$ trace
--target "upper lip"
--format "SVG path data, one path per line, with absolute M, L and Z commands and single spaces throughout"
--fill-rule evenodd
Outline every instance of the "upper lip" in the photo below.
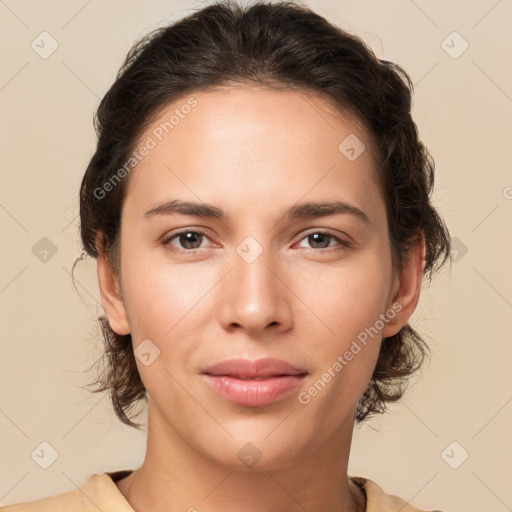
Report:
M 281 360 L 270 358 L 262 358 L 257 360 L 241 359 L 232 359 L 220 362 L 203 370 L 203 374 L 218 376 L 229 376 L 246 379 L 253 378 L 268 378 L 286 375 L 299 375 L 306 374 L 307 372 Z

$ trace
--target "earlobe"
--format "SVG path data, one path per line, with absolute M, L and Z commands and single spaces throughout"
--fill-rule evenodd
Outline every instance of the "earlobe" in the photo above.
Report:
M 130 333 L 130 329 L 120 286 L 119 280 L 109 262 L 106 254 L 100 245 L 97 244 L 98 249 L 97 270 L 98 280 L 103 308 L 107 316 L 111 329 L 119 335 L 125 335 Z M 99 233 L 96 240 L 99 241 Z
M 382 333 L 383 338 L 389 337 L 398 333 L 412 315 L 417 306 L 419 300 L 423 273 L 425 265 L 425 242 L 423 234 L 420 240 L 417 244 L 411 251 L 403 263 L 402 268 L 395 280 L 393 290 L 396 290 L 391 301 L 389 308 L 396 312 L 392 319 L 384 326 Z

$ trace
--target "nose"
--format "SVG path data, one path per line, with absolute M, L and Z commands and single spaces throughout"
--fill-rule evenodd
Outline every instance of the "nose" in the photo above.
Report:
M 221 305 L 219 314 L 222 325 L 226 330 L 244 330 L 250 335 L 267 334 L 269 330 L 282 331 L 289 329 L 292 323 L 292 314 L 290 301 L 293 294 L 287 284 L 286 268 L 270 250 L 264 249 L 253 261 L 244 254 L 243 250 L 235 251 L 231 260 L 231 270 L 222 281 Z

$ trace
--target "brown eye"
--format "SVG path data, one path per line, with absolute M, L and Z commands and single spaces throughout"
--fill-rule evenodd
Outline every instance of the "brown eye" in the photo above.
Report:
M 194 230 L 186 230 L 171 235 L 164 240 L 162 244 L 172 250 L 174 250 L 182 253 L 192 251 L 196 249 L 202 248 L 201 243 L 206 236 L 205 232 Z M 179 245 L 171 243 L 175 238 Z

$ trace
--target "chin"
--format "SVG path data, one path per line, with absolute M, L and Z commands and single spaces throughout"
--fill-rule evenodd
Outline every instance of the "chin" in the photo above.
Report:
M 309 450 L 313 450 L 313 439 L 309 442 L 302 436 L 298 438 L 293 436 L 287 428 L 280 433 L 275 432 L 269 435 L 269 429 L 251 429 L 252 436 L 247 430 L 244 434 L 239 434 L 228 440 L 224 438 L 222 442 L 212 440 L 211 445 L 203 447 L 203 453 L 214 462 L 221 464 L 234 471 L 253 472 L 275 471 L 288 468 L 298 463 Z M 212 451 L 211 447 L 215 445 L 215 451 Z

